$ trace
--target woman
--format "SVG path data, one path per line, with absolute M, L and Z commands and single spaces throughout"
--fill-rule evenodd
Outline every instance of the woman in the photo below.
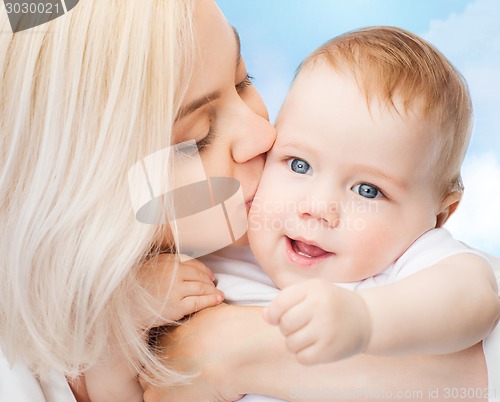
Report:
M 102 360 L 118 362 L 107 375 L 119 375 L 120 362 L 130 363 L 129 375 L 141 367 L 170 383 L 183 378 L 159 363 L 147 348 L 144 334 L 150 326 L 167 322 L 161 319 L 167 306 L 159 310 L 146 285 L 153 281 L 138 275 L 142 262 L 172 245 L 163 243 L 168 236 L 162 225 L 145 225 L 136 220 L 131 206 L 127 175 L 130 168 L 144 157 L 177 142 L 193 138 L 207 149 L 202 152 L 207 175 L 233 176 L 240 181 L 246 201 L 253 197 L 264 163 L 264 154 L 274 142 L 274 133 L 259 95 L 249 83 L 237 37 L 212 0 L 147 0 L 81 1 L 71 12 L 39 28 L 11 35 L 6 13 L 2 12 L 0 43 L 0 124 L 1 128 L 0 219 L 0 400 L 74 400 L 63 378 L 75 379 L 82 373 L 97 371 Z M 88 396 L 81 380 L 72 382 L 78 400 Z M 138 389 L 131 386 L 128 401 Z M 173 124 L 182 109 L 184 118 Z M 168 282 L 160 296 L 167 294 Z

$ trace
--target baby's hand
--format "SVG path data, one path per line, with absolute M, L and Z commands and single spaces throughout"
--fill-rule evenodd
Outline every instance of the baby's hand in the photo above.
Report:
M 139 272 L 139 280 L 149 293 L 158 303 L 161 312 L 156 319 L 145 326 L 150 327 L 164 325 L 205 308 L 220 304 L 224 298 L 223 292 L 216 288 L 213 281 L 215 277 L 212 271 L 204 264 L 194 259 L 181 263 L 175 254 L 162 254 L 142 266 Z
M 298 361 L 303 364 L 309 365 L 336 361 L 363 352 L 366 348 L 371 336 L 371 323 L 368 309 L 362 297 L 355 292 L 344 289 L 324 280 L 318 279 L 313 279 L 294 285 L 282 290 L 268 308 L 264 309 L 264 317 L 271 325 L 279 325 L 280 330 L 285 337 L 287 349 L 296 355 Z

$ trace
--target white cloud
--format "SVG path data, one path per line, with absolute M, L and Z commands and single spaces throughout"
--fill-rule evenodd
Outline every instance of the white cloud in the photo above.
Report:
M 463 13 L 450 15 L 446 20 L 431 20 L 428 32 L 422 35 L 444 53 L 463 74 L 469 85 L 475 112 L 475 126 L 470 148 L 462 171 L 466 189 L 462 203 L 457 212 L 446 226 L 453 232 L 455 237 L 479 249 L 500 255 L 500 162 L 500 121 L 499 117 L 500 91 L 500 23 L 500 2 L 496 0 L 476 0 L 470 2 Z
M 478 249 L 500 256 L 500 159 L 491 152 L 480 155 L 471 156 L 465 163 L 462 171 L 465 190 L 463 199 L 456 213 L 450 219 L 446 226 L 456 238 L 461 240 Z
M 470 3 L 462 14 L 452 14 L 445 20 L 431 20 L 429 31 L 423 36 L 437 47 L 452 61 L 465 77 L 469 85 L 475 111 L 475 130 L 472 143 L 473 151 L 477 150 L 483 152 L 489 149 L 495 149 L 500 158 L 500 120 L 498 116 L 500 100 L 500 23 L 500 0 L 477 0 Z
M 435 20 L 431 21 L 429 31 L 424 36 L 429 40 L 440 48 L 445 48 L 448 54 L 452 59 L 459 58 L 468 58 L 463 52 L 464 48 L 467 54 L 477 48 L 476 56 L 489 58 L 489 53 L 497 53 L 500 48 L 500 44 L 494 40 L 500 32 L 500 27 L 497 20 L 500 16 L 500 6 L 498 0 L 473 0 L 466 8 L 463 13 L 459 14 L 453 13 L 445 20 Z M 492 35 L 492 40 L 488 39 Z M 482 52 L 486 49 L 486 53 Z

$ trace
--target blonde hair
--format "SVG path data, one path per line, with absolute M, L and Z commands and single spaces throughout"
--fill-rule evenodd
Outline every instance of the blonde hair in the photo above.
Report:
M 142 224 L 134 218 L 126 175 L 131 166 L 149 154 L 170 145 L 172 126 L 187 87 L 194 50 L 192 19 L 193 5 L 191 0 L 84 0 L 67 14 L 35 29 L 12 34 L 5 10 L 0 11 L 0 132 L 0 341 L 0 345 L 10 360 L 24 359 L 36 374 L 43 376 L 54 369 L 72 378 L 97 363 L 105 354 L 110 340 L 120 340 L 119 346 L 136 369 L 143 367 L 154 375 L 166 376 L 173 381 L 180 378 L 156 359 L 148 349 L 143 334 L 132 317 L 153 313 L 147 309 L 151 302 L 136 278 L 139 265 L 154 248 L 162 227 Z
M 338 36 L 324 44 L 305 59 L 298 71 L 319 61 L 325 61 L 333 68 L 353 74 L 368 100 L 375 95 L 381 97 L 383 101 L 395 108 L 394 97 L 402 101 L 404 112 L 413 107 L 418 107 L 424 118 L 429 118 L 438 125 L 440 147 L 436 169 L 435 185 L 446 195 L 453 191 L 462 191 L 460 168 L 468 146 L 472 129 L 472 106 L 467 84 L 462 76 L 445 56 L 425 40 L 403 29 L 392 27 L 368 27 Z

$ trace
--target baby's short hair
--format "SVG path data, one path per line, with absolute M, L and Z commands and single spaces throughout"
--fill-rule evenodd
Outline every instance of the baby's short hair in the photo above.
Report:
M 395 108 L 394 97 L 401 101 L 405 112 L 412 108 L 417 108 L 424 118 L 429 118 L 436 123 L 440 135 L 441 150 L 436 167 L 435 186 L 446 195 L 451 192 L 463 190 L 460 174 L 460 169 L 469 141 L 472 129 L 472 106 L 467 84 L 462 76 L 444 55 L 423 39 L 405 30 L 394 27 L 370 27 L 346 33 L 334 38 L 323 45 L 306 58 L 297 71 L 312 65 L 319 61 L 325 61 L 335 69 L 351 73 L 359 84 L 368 101 L 374 96 L 381 97 L 383 101 Z

